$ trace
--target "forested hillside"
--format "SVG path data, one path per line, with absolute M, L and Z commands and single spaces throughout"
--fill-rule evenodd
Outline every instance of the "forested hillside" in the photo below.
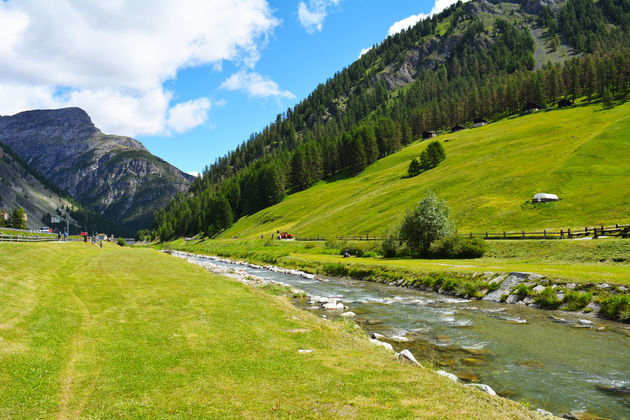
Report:
M 630 52 L 628 40 L 630 5 L 629 0 L 570 0 L 563 2 L 524 1 L 519 4 L 477 0 L 464 4 L 459 3 L 403 32 L 389 37 L 312 92 L 310 96 L 250 138 L 234 151 L 219 159 L 194 182 L 188 194 L 180 194 L 164 209 L 156 213 L 154 226 L 161 239 L 200 232 L 213 235 L 227 228 L 236 220 L 279 202 L 288 194 L 303 190 L 323 179 L 353 176 L 376 160 L 392 154 L 419 137 L 425 131 L 447 131 L 456 124 L 470 124 L 476 118 L 495 120 L 533 108 L 545 108 L 563 98 L 573 101 L 581 97 L 601 101 L 608 106 L 625 99 L 630 82 Z M 568 52 L 551 61 L 543 61 L 558 49 Z

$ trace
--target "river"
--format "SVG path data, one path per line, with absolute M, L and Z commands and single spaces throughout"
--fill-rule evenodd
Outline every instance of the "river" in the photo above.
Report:
M 423 291 L 343 278 L 310 278 L 213 260 L 213 264 L 234 269 L 243 269 L 249 274 L 294 286 L 311 295 L 336 298 L 357 314 L 357 320 L 367 332 L 383 334 L 397 351 L 407 348 L 421 361 L 428 361 L 435 367 L 456 374 L 461 380 L 489 384 L 498 394 L 559 415 L 571 411 L 585 411 L 602 416 L 618 419 L 630 419 L 630 326 L 580 314 L 529 308 L 523 305 L 510 305 L 474 300 L 466 300 Z M 293 303 L 324 317 L 332 318 L 340 314 L 310 306 L 302 299 Z

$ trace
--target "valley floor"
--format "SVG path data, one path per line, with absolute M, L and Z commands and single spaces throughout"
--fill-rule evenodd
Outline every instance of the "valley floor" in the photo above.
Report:
M 537 416 L 516 403 L 461 386 L 428 370 L 400 364 L 347 325 L 326 321 L 292 307 L 285 298 L 271 296 L 154 250 L 107 245 L 102 249 L 84 243 L 54 244 L 0 244 L 0 417 L 5 418 L 141 418 L 264 418 L 268 417 L 325 418 L 528 418 Z M 313 350 L 302 354 L 299 349 Z

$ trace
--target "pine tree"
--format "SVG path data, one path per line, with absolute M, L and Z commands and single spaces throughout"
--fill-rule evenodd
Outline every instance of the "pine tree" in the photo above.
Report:
M 9 220 L 9 224 L 11 228 L 18 229 L 26 229 L 27 227 L 24 209 L 21 207 L 17 207 L 12 210 Z
M 422 167 L 420 163 L 417 158 L 413 158 L 410 163 L 410 164 L 408 168 L 408 176 L 411 177 L 418 175 L 422 171 Z

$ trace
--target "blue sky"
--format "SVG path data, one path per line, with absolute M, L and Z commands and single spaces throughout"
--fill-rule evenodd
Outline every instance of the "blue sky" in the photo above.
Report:
M 5 41 L 0 48 L 0 114 L 8 115 L 28 109 L 79 106 L 88 112 L 97 126 L 107 133 L 134 136 L 152 152 L 187 172 L 199 171 L 274 120 L 276 116 L 306 97 L 319 84 L 355 60 L 362 50 L 380 42 L 389 34 L 449 5 L 451 0 L 424 1 L 328 0 L 283 1 L 279 0 L 153 0 L 113 0 L 107 3 L 83 0 L 61 0 L 49 3 L 35 0 L 11 0 L 0 3 L 0 36 Z

